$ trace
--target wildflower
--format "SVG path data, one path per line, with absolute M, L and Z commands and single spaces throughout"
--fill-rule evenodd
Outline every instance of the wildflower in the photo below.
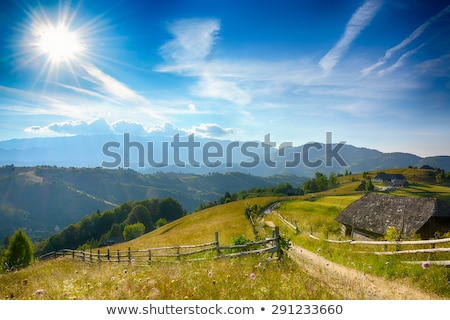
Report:
M 431 265 L 429 261 L 424 262 L 422 263 L 422 267 L 423 269 L 427 269 L 430 268 Z
M 256 280 L 256 275 L 253 273 L 250 274 L 250 279 L 254 280 L 255 278 Z
M 114 281 L 115 279 L 115 277 L 111 277 L 111 281 Z
M 43 289 L 39 289 L 35 291 L 35 295 L 40 295 L 45 293 L 45 290 Z
M 126 275 L 127 275 L 127 271 L 128 270 L 124 269 L 123 274 Z
M 212 271 L 209 271 L 208 273 L 208 277 L 212 277 L 213 275 Z
M 389 263 L 391 262 L 387 261 L 384 263 L 388 266 L 391 264 Z
M 373 267 L 371 266 L 373 265 L 370 265 L 368 267 L 370 271 Z
M 136 275 L 136 272 L 133 271 L 131 274 L 134 276 Z
M 272 257 L 269 256 L 267 259 L 269 262 L 272 260 Z
M 135 259 L 131 259 L 131 263 L 135 263 L 137 261 Z
M 317 252 L 321 252 L 322 250 L 323 249 L 319 248 L 318 247 Z

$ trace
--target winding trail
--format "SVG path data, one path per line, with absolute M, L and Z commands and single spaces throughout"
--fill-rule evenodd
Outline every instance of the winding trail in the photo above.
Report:
M 401 280 L 387 280 L 381 277 L 374 276 L 339 264 L 334 263 L 317 254 L 298 246 L 293 246 L 288 254 L 295 261 L 310 275 L 317 278 L 326 283 L 329 288 L 334 291 L 336 296 L 343 299 L 356 300 L 442 300 L 442 298 L 434 294 L 427 293 Z

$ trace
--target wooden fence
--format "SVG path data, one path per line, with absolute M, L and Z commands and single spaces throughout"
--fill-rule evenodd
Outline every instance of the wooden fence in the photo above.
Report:
M 445 253 L 450 252 L 450 247 L 440 248 L 435 248 L 436 244 L 450 243 L 450 238 L 429 240 L 401 241 L 367 241 L 347 240 L 343 240 L 321 239 L 311 234 L 310 233 L 309 237 L 315 240 L 324 241 L 332 243 L 356 245 L 381 246 L 385 248 L 385 251 L 375 251 L 370 253 L 377 255 L 396 255 L 417 254 L 426 253 L 430 254 L 435 253 Z M 411 245 L 429 246 L 429 248 L 424 248 L 408 250 L 399 250 L 403 246 L 409 246 Z M 436 260 L 434 261 L 430 261 L 429 260 L 430 264 L 443 265 L 450 266 L 450 260 Z M 422 264 L 424 261 L 404 261 L 404 263 L 413 264 Z M 394 251 L 387 251 L 388 246 L 393 246 L 397 249 Z M 360 253 L 366 254 L 370 252 L 365 251 Z
M 436 244 L 450 243 L 450 238 L 443 239 L 427 240 L 405 241 L 375 241 L 367 240 L 369 241 L 355 240 L 335 240 L 326 238 L 322 239 L 313 235 L 312 228 L 311 226 L 309 237 L 315 240 L 341 244 L 357 245 L 380 246 L 385 247 L 386 251 L 381 251 L 369 252 L 365 251 L 360 253 L 364 254 L 371 253 L 377 255 L 398 255 L 415 254 L 426 253 L 430 254 L 437 253 L 445 253 L 450 252 L 450 248 L 435 248 Z M 289 227 L 297 232 L 299 231 L 297 224 L 288 221 L 280 214 L 276 211 L 271 211 L 277 215 L 279 219 Z M 408 246 L 413 245 L 429 246 L 429 248 L 424 248 L 409 250 L 399 250 L 403 246 Z M 428 261 L 432 264 L 450 266 L 450 260 L 436 260 L 434 261 Z M 404 263 L 413 264 L 420 264 L 424 262 L 420 261 L 404 261 Z M 396 250 L 391 252 L 387 250 L 388 246 L 395 246 Z
M 90 263 L 113 262 L 119 263 L 123 262 L 141 264 L 150 264 L 156 262 L 170 262 L 202 260 L 217 258 L 228 258 L 254 254 L 262 254 L 266 253 L 275 254 L 278 260 L 281 255 L 279 227 L 275 227 L 271 238 L 239 245 L 221 246 L 219 243 L 219 236 L 217 232 L 215 234 L 215 242 L 193 245 L 186 245 L 152 248 L 132 251 L 130 247 L 126 250 L 97 249 L 96 251 L 86 251 L 66 249 L 50 252 L 39 257 L 40 260 L 44 260 L 55 259 L 59 257 L 68 257 L 77 260 Z

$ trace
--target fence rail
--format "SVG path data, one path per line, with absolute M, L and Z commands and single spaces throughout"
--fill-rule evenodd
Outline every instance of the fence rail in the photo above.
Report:
M 216 241 L 208 243 L 192 245 L 184 245 L 134 250 L 129 249 L 125 250 L 97 249 L 96 252 L 66 249 L 47 253 L 39 257 L 40 260 L 44 260 L 55 259 L 61 257 L 70 257 L 75 260 L 92 263 L 109 262 L 121 263 L 122 262 L 144 264 L 150 264 L 154 262 L 177 262 L 183 260 L 203 260 L 215 258 L 228 258 L 254 254 L 275 253 L 278 260 L 281 254 L 279 227 L 275 227 L 271 238 L 266 239 L 241 245 L 221 246 L 219 243 L 219 236 L 217 231 L 215 235 Z
M 450 238 L 429 240 L 401 241 L 366 241 L 346 240 L 342 240 L 322 239 L 310 234 L 309 237 L 315 240 L 341 244 L 356 245 L 381 246 L 388 248 L 388 246 L 395 246 L 396 250 L 394 251 L 377 251 L 373 252 L 363 251 L 359 253 L 365 254 L 370 253 L 381 256 L 384 255 L 390 256 L 397 255 L 418 254 L 429 253 L 427 254 L 440 253 L 445 253 L 450 252 L 450 248 L 445 247 L 443 248 L 435 248 L 436 244 L 450 243 Z M 426 248 L 406 250 L 400 250 L 400 246 L 408 246 L 410 245 L 429 245 L 431 248 Z M 441 265 L 450 266 L 450 260 L 435 260 L 426 262 L 437 265 Z M 421 264 L 425 261 L 403 261 L 403 263 L 412 264 Z

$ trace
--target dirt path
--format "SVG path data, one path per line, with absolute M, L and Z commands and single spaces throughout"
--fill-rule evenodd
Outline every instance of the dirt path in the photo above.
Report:
M 399 280 L 388 280 L 378 277 L 328 261 L 319 254 L 314 253 L 297 246 L 293 246 L 289 252 L 290 257 L 294 260 L 310 275 L 314 277 L 319 278 L 331 288 L 335 292 L 337 297 L 344 299 L 360 300 L 441 300 L 441 298 L 433 294 L 426 293 Z

